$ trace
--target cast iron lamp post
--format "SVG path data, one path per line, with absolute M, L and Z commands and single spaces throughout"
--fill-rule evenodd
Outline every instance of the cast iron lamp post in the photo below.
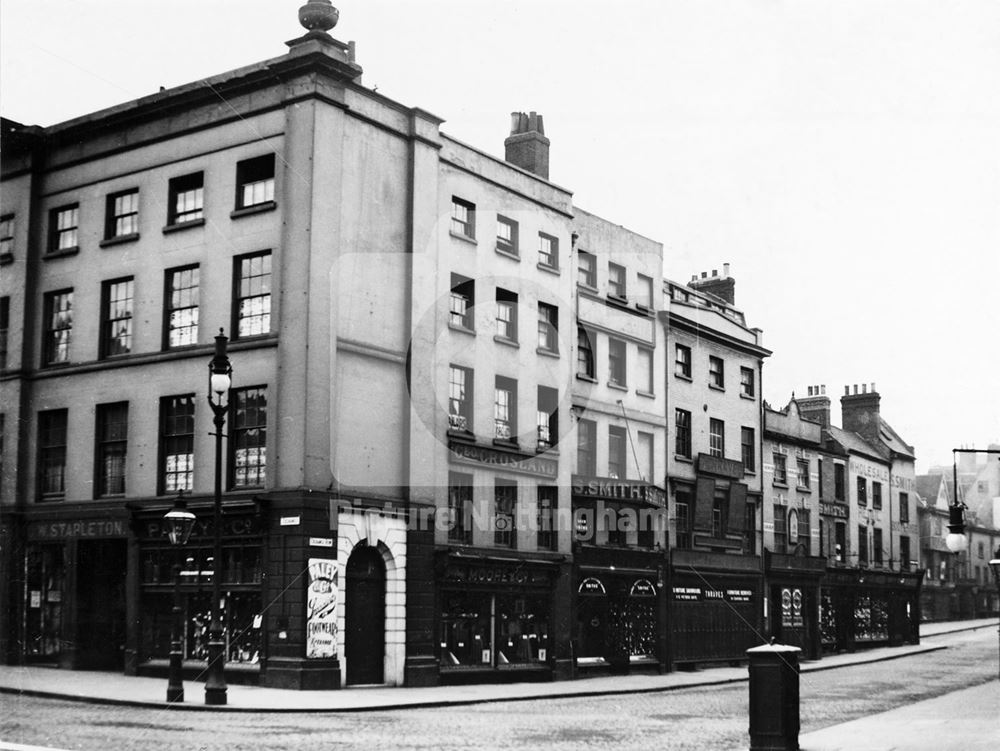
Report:
M 221 538 L 222 516 L 222 442 L 231 380 L 232 368 L 227 355 L 227 338 L 220 327 L 220 334 L 215 337 L 215 354 L 209 364 L 209 392 L 207 398 L 214 415 L 215 460 L 213 530 L 214 551 L 213 558 L 211 617 L 209 628 L 208 651 L 208 668 L 205 689 L 205 705 L 227 705 L 227 688 L 224 675 L 225 659 L 224 633 L 221 618 L 222 549 Z
M 173 601 L 168 680 L 166 699 L 168 703 L 184 702 L 184 694 L 182 670 L 183 652 L 183 638 L 181 624 L 180 587 L 179 587 L 181 567 L 179 561 L 180 549 L 187 543 L 193 529 L 196 519 L 195 515 L 186 508 L 182 490 L 176 499 L 172 509 L 164 515 L 165 532 L 176 554 L 172 568 L 173 578 Z
M 992 572 L 999 596 L 1000 596 L 1000 545 L 994 553 L 993 557 L 989 562 L 989 566 Z M 998 625 L 998 650 L 1000 650 L 1000 625 Z M 1000 677 L 1000 667 L 998 667 L 998 677 Z

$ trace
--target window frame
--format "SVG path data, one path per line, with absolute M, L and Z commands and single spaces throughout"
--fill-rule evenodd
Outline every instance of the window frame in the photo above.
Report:
M 10 309 L 10 296 L 5 295 L 0 297 L 0 371 L 6 370 L 8 366 L 9 347 Z
M 688 380 L 692 380 L 692 350 L 690 346 L 678 343 L 675 343 L 675 376 Z
M 516 444 L 518 433 L 517 413 L 518 407 L 517 380 L 498 375 L 496 374 L 494 392 L 494 441 Z M 506 394 L 506 404 L 501 394 Z
M 65 365 L 71 362 L 72 333 L 73 329 L 73 287 L 45 292 L 43 299 L 43 312 L 42 367 L 47 367 Z M 66 299 L 65 307 L 57 306 L 57 300 Z M 67 325 L 55 325 L 62 323 Z
M 784 486 L 788 486 L 787 467 L 787 455 L 773 451 L 772 456 L 773 469 L 772 478 L 773 483 Z
M 471 433 L 473 432 L 474 396 L 474 369 L 450 363 L 449 368 L 448 407 L 448 429 Z M 457 405 L 457 410 L 452 409 Z M 460 379 L 455 377 L 461 375 Z
M 132 351 L 135 290 L 135 276 L 128 276 L 102 281 L 99 356 L 100 360 L 129 355 Z M 113 290 L 122 285 L 128 285 L 128 297 L 112 298 Z M 125 337 L 113 333 L 119 322 L 125 322 Z M 125 342 L 124 349 L 115 352 L 123 338 Z M 114 312 L 118 317 L 111 317 Z M 123 302 L 122 306 L 116 305 Z
M 537 449 L 541 451 L 549 449 L 558 444 L 558 390 L 539 384 L 537 388 L 536 428 L 537 438 Z
M 692 459 L 693 455 L 692 438 L 692 412 L 681 408 L 675 408 L 675 444 L 674 451 L 675 455 L 688 459 Z
M 899 521 L 903 524 L 908 524 L 910 519 L 909 508 L 909 497 L 908 492 L 900 492 L 898 496 L 899 500 Z
M 608 296 L 616 300 L 627 302 L 627 270 L 625 266 L 609 261 L 608 264 Z
M 745 366 L 740 366 L 741 388 L 741 396 L 749 398 L 755 398 L 756 394 L 755 379 L 755 373 L 753 369 Z
M 233 260 L 232 321 L 230 329 L 234 341 L 268 336 L 271 332 L 272 274 L 273 262 L 271 249 L 235 256 Z M 261 331 L 254 333 L 243 333 L 243 323 L 259 320 Z M 244 315 L 243 311 L 244 303 L 255 304 L 250 302 L 260 300 L 261 310 Z M 260 273 L 254 273 L 254 262 L 260 260 Z M 250 332 L 258 327 L 252 326 Z
M 12 260 L 15 248 L 16 214 L 14 213 L 0 214 L 0 260 Z
M 475 281 L 462 275 L 452 272 L 449 302 L 449 326 L 470 333 L 475 333 Z
M 191 226 L 205 221 L 204 170 L 189 173 L 170 178 L 168 182 L 167 227 Z M 191 201 L 191 206 L 186 206 L 182 209 L 180 204 L 183 198 L 190 195 Z
M 593 338 L 595 334 L 587 329 L 583 326 L 578 326 L 577 343 L 577 368 L 576 375 L 591 381 L 596 381 L 596 361 Z M 581 372 L 581 365 L 583 369 Z
M 655 361 L 654 350 L 640 345 L 637 348 L 638 377 L 641 382 L 644 369 L 647 375 L 646 383 L 637 386 L 637 393 L 651 396 L 655 395 L 655 380 L 654 375 Z
M 579 419 L 577 426 L 577 470 L 578 474 L 591 477 L 596 476 L 597 452 L 596 442 L 597 434 L 597 421 L 586 419 Z
M 874 481 L 873 479 L 871 487 L 871 494 L 872 508 L 875 510 L 882 510 L 882 482 Z
M 186 492 L 193 490 L 194 480 L 195 458 L 194 452 L 195 444 L 196 396 L 194 393 L 164 396 L 160 398 L 159 425 L 159 440 L 157 470 L 157 495 L 173 495 L 182 490 Z M 168 472 L 169 456 L 183 456 L 187 458 L 183 462 L 186 466 L 178 470 Z M 190 423 L 190 430 L 170 430 L 168 423 L 187 419 Z M 171 404 L 190 406 L 186 411 L 171 412 Z M 182 453 L 170 453 L 169 449 L 175 446 L 189 450 Z M 184 478 L 185 482 L 180 483 L 168 481 L 169 477 Z
M 608 382 L 609 386 L 627 388 L 627 341 L 608 336 L 608 365 L 609 369 Z
M 66 498 L 66 477 L 68 446 L 68 408 L 38 411 L 37 434 L 36 499 L 41 502 Z M 55 480 L 55 489 L 49 490 L 48 480 Z M 55 471 L 56 475 L 50 475 L 50 469 Z
M 258 209 L 275 205 L 276 176 L 276 156 L 274 152 L 264 154 L 238 161 L 236 165 L 235 188 L 235 211 L 241 211 L 251 209 Z M 259 185 L 264 195 L 259 200 L 255 200 L 253 195 Z M 251 202 L 247 202 L 247 188 L 251 189 Z
M 230 490 L 259 489 L 267 486 L 267 403 L 268 391 L 266 385 L 255 385 L 230 390 L 228 397 L 230 430 L 227 445 L 228 462 L 227 485 Z M 238 452 L 242 448 L 249 450 L 247 456 L 256 456 L 256 462 L 247 461 L 245 466 L 247 470 L 245 477 L 249 477 L 252 468 L 256 482 L 245 480 L 241 482 L 239 476 Z M 241 419 L 241 400 L 246 400 L 253 392 L 263 401 L 250 408 L 244 403 L 243 407 L 244 412 Z M 257 417 L 256 422 L 250 423 L 248 417 L 251 412 Z M 246 445 L 241 447 L 241 439 L 246 439 Z
M 872 528 L 872 565 L 876 567 L 882 567 L 884 563 L 883 548 L 883 530 L 877 526 Z
M 106 200 L 104 241 L 134 239 L 139 237 L 139 188 L 136 187 L 108 194 Z M 127 197 L 135 198 L 133 204 L 128 210 L 119 212 L 118 201 Z M 131 227 L 129 231 L 119 231 L 119 223 L 126 219 L 130 220 Z
M 857 506 L 868 506 L 868 494 L 867 479 L 859 475 L 856 479 L 856 484 Z
M 536 546 L 538 550 L 553 551 L 558 550 L 558 520 L 559 490 L 558 486 L 538 484 L 536 492 L 536 525 L 537 533 Z
M 719 418 L 709 418 L 709 454 L 714 457 L 725 458 L 725 421 Z
M 614 479 L 626 480 L 628 472 L 627 468 L 628 460 L 628 435 L 626 429 L 619 426 L 609 425 L 608 430 L 608 471 L 607 476 Z
M 783 553 L 787 551 L 790 543 L 789 531 L 790 511 L 787 505 L 782 503 L 774 503 L 772 506 L 774 551 L 778 553 Z
M 200 265 L 196 263 L 177 267 L 169 268 L 164 271 L 164 291 L 163 350 L 171 350 L 198 345 L 200 314 Z M 179 311 L 193 311 L 193 324 L 174 327 L 172 323 L 173 314 Z M 174 287 L 174 277 L 186 272 L 196 272 L 193 276 L 194 284 L 184 287 Z M 174 306 L 174 296 L 175 292 L 180 295 L 193 289 L 194 304 Z M 172 336 L 174 331 L 190 330 L 193 341 L 173 343 Z
M 744 472 L 748 472 L 755 473 L 756 469 L 755 457 L 756 453 L 755 449 L 756 443 L 756 433 L 754 427 L 741 426 L 741 459 L 743 463 Z
M 517 549 L 517 527 L 518 485 L 517 481 L 499 477 L 494 477 L 494 507 L 493 522 L 494 529 L 493 546 L 512 549 Z
M 52 255 L 72 252 L 79 249 L 79 242 L 80 206 L 78 202 L 67 204 L 52 208 L 49 213 L 49 236 L 47 254 Z M 61 226 L 63 215 L 71 214 L 72 225 Z M 67 244 L 62 243 L 64 236 L 73 240 Z
M 638 292 L 635 303 L 637 309 L 647 312 L 654 310 L 654 299 L 655 289 L 653 277 L 637 272 L 636 279 Z
M 798 488 L 811 489 L 810 468 L 808 459 L 798 458 L 796 460 L 796 483 Z
M 539 300 L 538 305 L 538 349 L 549 354 L 559 354 L 559 307 Z
M 127 488 L 127 460 L 129 401 L 121 401 L 113 403 L 97 404 L 95 413 L 94 486 L 94 499 L 125 496 Z M 115 457 L 115 450 L 120 450 L 121 473 L 120 478 L 120 489 L 110 490 L 113 474 L 108 471 L 108 459 Z M 115 424 L 123 429 L 116 435 L 113 430 Z M 116 422 L 114 416 L 119 418 Z
M 451 234 L 471 241 L 476 241 L 476 204 L 453 195 L 451 220 L 449 226 Z
M 577 284 L 595 292 L 597 288 L 597 256 L 585 250 L 578 250 L 578 263 L 577 267 L 578 273 Z
M 540 231 L 538 234 L 539 238 L 538 259 L 538 266 L 552 270 L 557 270 L 560 268 L 558 255 L 559 249 L 559 241 L 557 237 Z
M 468 545 L 473 544 L 472 525 L 467 526 L 465 522 L 472 520 L 473 488 L 474 475 L 467 473 L 449 471 L 448 502 L 450 521 L 447 533 L 447 542 Z M 465 512 L 468 507 L 468 516 Z
M 725 364 L 723 358 L 713 355 L 709 355 L 709 386 L 714 389 L 725 390 Z
M 513 256 L 519 257 L 519 222 L 497 213 L 497 222 L 496 251 Z M 507 227 L 510 235 L 509 239 L 503 237 L 500 231 L 501 226 Z

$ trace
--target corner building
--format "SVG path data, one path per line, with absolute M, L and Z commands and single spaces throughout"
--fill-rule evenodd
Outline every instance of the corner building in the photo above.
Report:
M 4 660 L 162 675 L 169 647 L 174 563 L 179 561 L 184 659 L 193 672 L 204 665 L 213 571 L 214 428 L 204 394 L 216 335 L 224 329 L 233 370 L 223 462 L 222 562 L 227 680 L 298 689 L 563 678 L 574 674 L 573 480 L 577 447 L 574 417 L 578 317 L 572 195 L 548 179 L 548 138 L 536 113 L 515 113 L 503 160 L 442 134 L 440 119 L 364 88 L 353 48 L 314 28 L 291 42 L 281 56 L 45 128 L 4 121 L 1 311 L 4 332 L 2 432 L 7 456 L 0 488 L 0 647 Z M 664 395 L 652 366 L 629 387 L 625 411 L 648 459 L 617 471 L 648 500 L 663 470 L 656 424 Z M 630 337 L 626 366 L 638 373 L 656 344 L 653 292 L 618 303 L 644 330 Z M 164 538 L 163 516 L 180 493 L 199 519 L 189 544 L 178 552 Z M 658 289 L 660 246 L 642 240 L 640 262 L 623 264 Z M 309 608 L 310 588 L 330 592 L 322 613 Z M 642 578 L 658 588 L 657 567 L 644 558 Z M 624 543 L 653 558 L 655 545 L 629 538 Z M 642 654 L 655 663 L 663 649 L 643 645 Z M 608 394 L 606 425 L 620 422 Z

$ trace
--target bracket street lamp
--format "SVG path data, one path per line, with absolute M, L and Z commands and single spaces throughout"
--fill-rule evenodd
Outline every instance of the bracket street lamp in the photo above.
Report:
M 968 540 L 965 535 L 965 520 L 964 513 L 966 506 L 959 498 L 959 488 L 957 470 L 957 453 L 964 453 L 978 454 L 983 453 L 991 455 L 1000 454 L 1000 450 L 996 449 L 952 449 L 953 457 L 953 503 L 949 507 L 949 521 L 948 528 L 949 532 L 946 537 L 945 542 L 949 550 L 954 553 L 960 553 L 968 548 Z
M 1000 545 L 994 553 L 993 557 L 989 562 L 989 566 L 992 572 L 998 593 L 998 597 L 1000 597 Z M 1000 650 L 1000 625 L 998 625 L 998 650 Z M 1000 677 L 1000 667 L 998 667 L 998 677 Z
M 196 520 L 195 515 L 186 508 L 182 490 L 175 501 L 172 509 L 164 515 L 165 532 L 175 552 L 175 560 L 172 567 L 173 579 L 173 600 L 168 680 L 166 699 L 168 703 L 184 702 L 184 694 L 182 668 L 183 653 L 182 640 L 180 594 L 180 549 L 188 542 Z
M 208 667 L 205 688 L 205 705 L 227 705 L 227 688 L 224 675 L 225 661 L 225 648 L 223 626 L 221 620 L 221 579 L 222 551 L 221 538 L 222 516 L 222 442 L 231 380 L 232 368 L 227 355 L 228 339 L 220 327 L 220 333 L 215 338 L 215 354 L 209 364 L 209 391 L 207 398 L 214 415 L 215 457 L 213 535 L 214 548 L 213 561 L 211 615 L 208 644 Z

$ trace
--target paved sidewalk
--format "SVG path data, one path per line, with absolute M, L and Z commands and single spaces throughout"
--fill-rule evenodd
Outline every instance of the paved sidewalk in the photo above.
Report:
M 812 732 L 799 736 L 800 751 L 996 751 L 1000 746 L 1000 681 L 993 680 L 987 683 Z
M 221 707 L 210 707 L 203 704 L 203 683 L 185 681 L 186 699 L 185 703 L 169 705 L 171 709 L 211 711 L 337 711 L 342 712 L 439 706 L 563 697 L 609 695 L 673 690 L 696 686 L 707 686 L 746 681 L 749 674 L 745 666 L 713 668 L 694 672 L 679 672 L 663 675 L 614 676 L 542 683 L 488 684 L 418 688 L 372 687 L 330 691 L 297 691 L 232 684 L 228 686 L 228 705 Z M 94 703 L 165 707 L 166 679 L 128 676 L 113 672 L 72 671 L 41 667 L 0 666 L 0 694 L 53 697 Z M 921 637 L 931 640 L 920 644 L 827 656 L 820 661 L 803 663 L 800 670 L 804 673 L 890 659 L 946 648 L 932 638 L 936 635 L 997 625 L 994 619 L 921 625 Z M 10 698 L 0 698 L 0 707 Z

